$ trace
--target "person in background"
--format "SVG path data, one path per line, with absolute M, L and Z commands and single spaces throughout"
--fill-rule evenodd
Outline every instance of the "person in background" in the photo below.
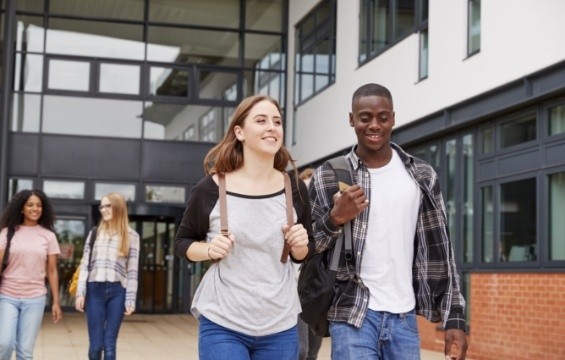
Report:
M 7 205 L 0 219 L 0 259 L 3 259 L 6 250 L 8 230 L 13 230 L 7 266 L 1 273 L 0 292 L 0 320 L 2 324 L 0 332 L 0 360 L 10 360 L 15 347 L 16 360 L 32 359 L 36 340 L 41 326 L 46 304 L 46 294 L 45 277 L 48 281 L 52 298 L 51 305 L 52 321 L 57 324 L 63 317 L 59 298 L 59 282 L 57 266 L 57 259 L 60 250 L 54 229 L 55 216 L 48 198 L 42 190 L 23 190 L 16 194 Z
M 357 143 L 346 157 L 356 184 L 341 193 L 336 193 L 336 178 L 329 165 L 323 165 L 315 171 L 309 189 L 312 205 L 313 228 L 317 252 L 333 248 L 344 223 L 353 220 L 353 247 L 354 261 L 338 268 L 335 295 L 328 316 L 332 341 L 332 358 L 337 360 L 376 359 L 420 359 L 420 347 L 416 314 L 422 315 L 432 322 L 441 322 L 445 332 L 445 354 L 447 359 L 465 360 L 467 345 L 465 330 L 465 302 L 460 292 L 459 281 L 448 231 L 446 212 L 437 174 L 429 164 L 404 152 L 399 146 L 391 142 L 391 135 L 395 120 L 392 97 L 388 89 L 378 84 L 365 84 L 353 93 L 349 123 L 357 137 Z
M 290 259 L 299 262 L 306 258 L 312 246 L 310 207 L 306 185 L 293 174 L 291 180 L 295 224 L 287 224 L 284 177 L 288 165 L 294 165 L 290 155 L 283 145 L 283 123 L 280 108 L 276 100 L 261 94 L 244 99 L 234 111 L 224 138 L 210 150 L 204 160 L 206 176 L 197 184 L 192 192 L 175 240 L 175 255 L 192 262 L 213 260 L 194 296 L 191 311 L 199 321 L 199 357 L 203 360 L 224 360 L 260 359 L 295 360 L 298 355 L 297 319 L 300 309 L 296 279 L 290 261 L 282 262 L 281 257 L 285 243 L 290 247 Z M 220 220 L 218 174 L 225 176 L 228 227 L 230 234 L 226 236 L 220 234 Z
M 89 242 L 93 235 L 92 231 L 88 236 L 80 264 L 80 271 L 75 302 L 75 307 L 77 311 L 86 313 L 89 341 L 89 349 L 88 354 L 89 360 L 116 360 L 116 344 L 119 331 L 124 315 L 131 315 L 135 309 L 138 284 L 138 270 L 140 239 L 138 233 L 129 227 L 129 222 L 126 202 L 123 196 L 117 193 L 110 193 L 102 198 L 99 208 L 101 214 L 101 218 L 97 228 L 97 235 L 92 249 L 93 253 L 89 264 L 90 250 Z
M 299 343 L 299 360 L 316 360 L 323 341 L 323 337 L 315 335 L 311 330 L 307 323 L 304 322 L 299 315 L 298 321 Z M 308 186 L 314 172 L 314 168 L 305 168 L 300 172 L 299 177 Z M 300 264 L 294 264 L 297 278 L 300 270 Z

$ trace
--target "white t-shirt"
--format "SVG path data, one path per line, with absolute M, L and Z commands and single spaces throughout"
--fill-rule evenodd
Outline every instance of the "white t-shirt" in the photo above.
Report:
M 47 290 L 45 284 L 47 255 L 53 255 L 60 254 L 60 250 L 55 233 L 39 225 L 33 226 L 26 226 L 20 225 L 17 229 L 11 241 L 10 251 L 7 268 L 2 273 L 2 281 L 0 285 L 0 294 L 18 298 L 34 298 L 46 294 Z M 3 228 L 0 233 L 0 249 L 5 250 L 7 242 L 7 228 Z
M 364 246 L 361 267 L 361 278 L 370 291 L 369 308 L 376 311 L 384 311 L 398 314 L 413 310 L 415 306 L 415 297 L 412 282 L 412 271 L 414 251 L 414 241 L 421 191 L 417 184 L 407 172 L 397 153 L 393 150 L 393 156 L 390 162 L 381 168 L 369 169 L 371 179 L 370 209 L 367 236 Z

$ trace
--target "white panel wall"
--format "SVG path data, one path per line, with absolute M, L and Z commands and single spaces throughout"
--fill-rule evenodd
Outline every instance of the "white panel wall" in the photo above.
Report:
M 367 82 L 377 82 L 389 88 L 393 95 L 395 106 L 397 127 L 542 69 L 565 59 L 565 0 L 526 1 L 522 0 L 482 0 L 481 52 L 469 58 L 466 57 L 467 35 L 467 0 L 430 0 L 429 37 L 429 78 L 418 83 L 418 35 L 414 34 L 365 65 L 358 67 L 359 0 L 338 0 L 336 83 L 292 111 L 292 107 L 288 106 L 288 121 L 296 126 L 295 144 L 291 144 L 291 136 L 287 135 L 287 144 L 300 165 L 313 161 L 354 144 L 356 140 L 348 122 L 352 92 Z M 316 5 L 318 1 L 289 0 L 289 60 L 288 105 L 293 103 L 295 39 L 294 26 Z

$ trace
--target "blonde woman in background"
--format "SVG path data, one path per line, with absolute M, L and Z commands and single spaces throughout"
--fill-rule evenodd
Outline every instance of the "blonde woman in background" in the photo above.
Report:
M 93 233 L 89 234 L 81 262 L 75 305 L 77 311 L 84 312 L 86 306 L 86 314 L 89 338 L 89 350 L 88 355 L 90 360 L 102 360 L 116 360 L 116 346 L 118 334 L 124 315 L 130 315 L 134 312 L 138 285 L 139 235 L 130 227 L 125 199 L 119 193 L 110 193 L 102 198 L 99 208 L 101 213 L 101 218 L 97 231 L 96 239 L 92 248 L 93 253 L 89 265 L 90 249 L 90 243 Z

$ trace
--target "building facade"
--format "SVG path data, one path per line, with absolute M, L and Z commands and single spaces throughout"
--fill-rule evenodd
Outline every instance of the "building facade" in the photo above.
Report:
M 384 84 L 393 94 L 396 116 L 393 140 L 410 152 L 429 161 L 440 174 L 462 286 L 468 304 L 469 358 L 477 359 L 565 358 L 565 143 L 565 21 L 565 2 L 558 0 L 534 2 L 463 0 L 450 1 L 398 0 L 2 0 L 0 7 L 0 204 L 5 204 L 15 192 L 25 188 L 42 188 L 53 200 L 57 217 L 57 233 L 63 252 L 60 263 L 62 300 L 71 305 L 65 286 L 80 258 L 84 236 L 98 219 L 97 204 L 105 192 L 118 191 L 127 197 L 132 225 L 142 236 L 138 309 L 144 312 L 186 312 L 203 270 L 202 264 L 191 266 L 172 255 L 172 241 L 192 187 L 203 175 L 202 160 L 206 152 L 222 136 L 232 110 L 243 97 L 257 93 L 268 94 L 280 101 L 284 111 L 287 145 L 300 167 L 315 166 L 331 156 L 349 151 L 356 139 L 348 123 L 352 91 L 367 82 Z M 422 347 L 442 351 L 443 332 L 436 325 L 421 321 Z
M 449 1 L 418 0 L 290 1 L 289 9 L 289 49 L 294 49 L 296 55 L 289 58 L 288 103 L 293 103 L 294 112 L 287 117 L 292 126 L 291 154 L 302 164 L 316 165 L 328 157 L 349 151 L 356 140 L 348 120 L 353 91 L 365 83 L 375 82 L 390 88 L 397 118 L 392 140 L 413 154 L 430 162 L 439 174 L 447 208 L 450 231 L 467 306 L 470 359 L 561 359 L 565 357 L 565 271 L 565 45 L 565 24 L 559 19 L 565 12 L 565 3 L 561 1 L 526 2 L 469 0 Z M 421 321 L 422 347 L 443 352 L 443 331 L 434 324 Z M 325 16 L 332 13 L 309 34 L 310 23 Z
M 0 203 L 5 204 L 14 193 L 25 188 L 42 188 L 53 200 L 57 218 L 56 228 L 63 253 L 60 260 L 62 305 L 73 307 L 65 288 L 81 256 L 85 235 L 98 218 L 97 205 L 106 192 L 119 191 L 128 201 L 131 224 L 142 237 L 138 305 L 138 310 L 144 312 L 178 312 L 187 310 L 202 271 L 201 264 L 193 266 L 173 256 L 172 242 L 192 186 L 203 176 L 203 156 L 221 136 L 233 109 L 243 97 L 256 93 L 267 94 L 285 103 L 287 5 L 286 1 L 236 0 L 209 1 L 201 0 L 3 0 L 1 4 L 1 74 Z

